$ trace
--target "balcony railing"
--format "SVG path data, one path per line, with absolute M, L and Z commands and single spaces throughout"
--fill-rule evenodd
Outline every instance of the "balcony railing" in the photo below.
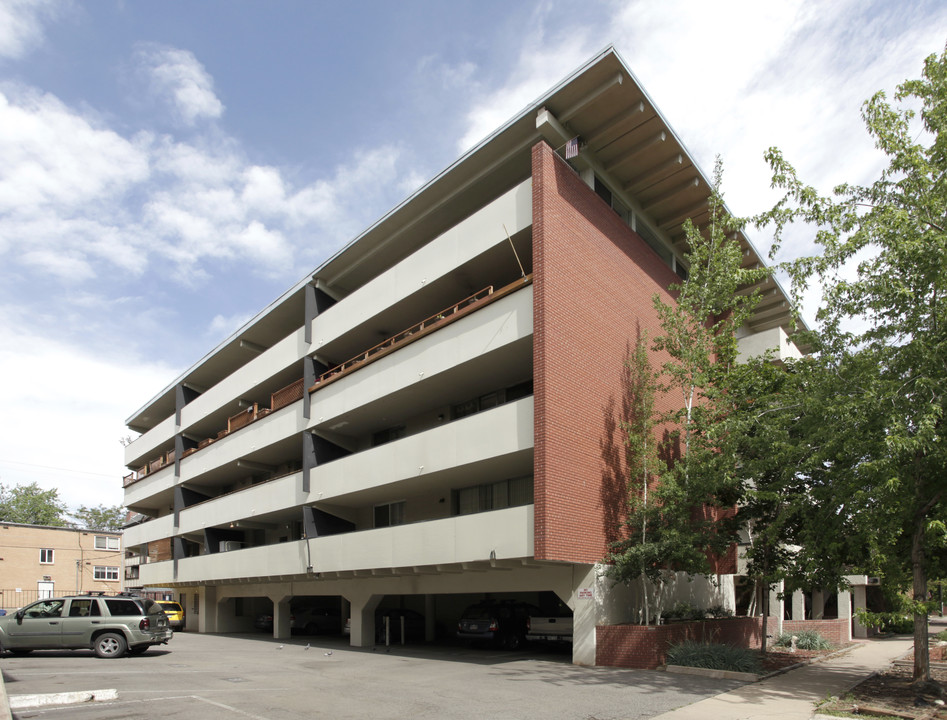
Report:
M 308 393 L 313 393 L 328 384 L 418 339 L 479 309 L 532 282 L 532 275 L 528 275 L 513 283 L 495 291 L 492 285 L 487 287 L 451 306 L 419 322 L 320 375 L 312 386 L 308 388 Z
M 350 373 L 475 311 L 531 283 L 533 278 L 531 274 L 494 292 L 492 285 L 419 322 L 320 375 L 307 392 L 312 393 Z M 304 380 L 300 379 L 270 395 L 270 407 L 260 407 L 257 403 L 228 418 L 227 426 L 215 436 L 201 440 L 197 447 L 184 450 L 182 458 L 208 446 L 231 433 L 243 428 L 273 412 L 304 398 Z M 157 458 L 123 478 L 123 487 L 127 487 L 141 479 L 173 463 L 175 459 L 173 450 Z

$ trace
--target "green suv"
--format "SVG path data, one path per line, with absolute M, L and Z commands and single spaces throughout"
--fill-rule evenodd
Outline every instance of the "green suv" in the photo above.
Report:
M 15 654 L 25 654 L 35 649 L 92 649 L 99 658 L 113 658 L 144 653 L 151 645 L 166 644 L 173 634 L 166 616 L 159 605 L 150 599 L 127 594 L 107 596 L 101 593 L 42 599 L 0 618 L 0 652 L 7 650 Z

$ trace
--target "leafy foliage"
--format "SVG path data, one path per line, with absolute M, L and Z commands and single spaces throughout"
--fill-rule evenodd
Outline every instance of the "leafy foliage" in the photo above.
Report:
M 675 665 L 740 672 L 755 673 L 763 672 L 757 655 L 750 650 L 727 645 L 686 641 L 672 646 L 667 653 L 667 663 Z
M 57 489 L 43 490 L 34 482 L 27 485 L 8 487 L 0 483 L 0 521 L 15 523 L 61 527 L 67 524 L 65 517 L 66 507 L 59 497 Z
M 126 513 L 123 506 L 110 506 L 101 505 L 94 507 L 80 506 L 72 515 L 75 524 L 83 528 L 117 532 L 122 530 Z
M 627 396 L 630 416 L 623 419 L 630 475 L 625 538 L 613 544 L 607 560 L 611 577 L 629 584 L 638 578 L 660 584 L 672 570 L 708 575 L 712 573 L 710 553 L 723 553 L 734 540 L 721 518 L 736 503 L 738 487 L 733 474 L 718 460 L 720 440 L 716 422 L 725 405 L 726 375 L 736 366 L 736 332 L 752 311 L 758 297 L 737 290 L 766 276 L 767 270 L 742 268 L 743 252 L 731 233 L 742 225 L 725 212 L 721 193 L 722 165 L 718 158 L 710 201 L 711 221 L 702 231 L 688 221 L 684 225 L 689 249 L 685 256 L 688 266 L 688 279 L 670 287 L 677 295 L 676 302 L 669 305 L 656 296 L 653 301 L 662 329 L 649 350 L 666 360 L 657 368 L 651 367 L 646 338 L 639 338 L 628 362 Z M 668 414 L 655 411 L 655 397 L 659 394 L 673 398 L 678 409 Z M 662 430 L 665 434 L 660 446 L 656 439 Z
M 811 575 L 840 581 L 846 559 L 854 569 L 884 576 L 886 584 L 912 586 L 916 603 L 926 600 L 927 577 L 947 571 L 947 485 L 943 481 L 947 458 L 944 423 L 947 382 L 947 59 L 947 52 L 926 59 L 922 78 L 902 83 L 895 94 L 896 108 L 880 92 L 864 104 L 862 114 L 868 130 L 888 160 L 878 179 L 869 186 L 840 185 L 829 198 L 801 182 L 777 149 L 768 151 L 774 186 L 785 190 L 784 198 L 762 219 L 776 227 L 776 252 L 787 224 L 800 221 L 813 225 L 820 252 L 786 264 L 797 300 L 813 280 L 823 285 L 817 331 L 802 333 L 799 340 L 813 349 L 814 357 L 806 363 L 809 383 L 798 386 L 798 417 L 804 419 L 804 431 L 796 441 L 806 456 L 799 477 L 811 515 L 799 527 L 800 567 Z M 928 680 L 926 613 L 915 608 L 915 680 Z
M 774 642 L 775 646 L 786 647 L 791 647 L 794 636 L 796 639 L 796 648 L 804 650 L 827 650 L 832 648 L 831 643 L 818 632 L 814 630 L 803 630 L 796 633 L 781 633 Z

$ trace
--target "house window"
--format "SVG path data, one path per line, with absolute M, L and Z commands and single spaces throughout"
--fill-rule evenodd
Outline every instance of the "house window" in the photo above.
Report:
M 54 550 L 47 548 L 40 548 L 40 558 L 39 562 L 42 564 L 54 564 Z
M 110 581 L 119 579 L 119 568 L 111 566 L 94 566 L 94 580 L 101 580 Z
M 405 426 L 396 426 L 394 427 L 388 428 L 373 434 L 372 441 L 372 445 L 373 447 L 385 444 L 405 437 Z
M 374 527 L 378 528 L 404 524 L 404 519 L 405 501 L 398 502 L 380 505 L 376 505 L 374 509 Z
M 464 515 L 529 504 L 533 502 L 533 477 L 521 477 L 459 489 L 453 492 L 453 514 L 458 515 Z
M 120 549 L 120 542 L 118 537 L 100 536 L 95 536 L 94 541 L 94 548 L 97 550 L 111 550 L 116 551 Z

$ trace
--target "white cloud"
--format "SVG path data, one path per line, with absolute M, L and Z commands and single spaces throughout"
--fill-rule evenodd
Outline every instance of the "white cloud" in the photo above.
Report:
M 132 185 L 145 179 L 148 174 L 148 157 L 139 142 L 127 140 L 111 130 L 98 126 L 93 119 L 78 115 L 53 96 L 21 88 L 12 88 L 5 94 L 0 91 L 0 211 L 29 217 L 41 213 L 71 211 L 108 196 L 122 193 Z
M 8 411 L 0 414 L 0 435 L 4 440 L 0 456 L 0 480 L 6 485 L 25 484 L 35 481 L 45 489 L 58 489 L 61 497 L 71 508 L 81 505 L 120 504 L 122 499 L 121 480 L 124 473 L 123 454 L 119 440 L 127 433 L 122 421 L 141 396 L 167 384 L 177 371 L 158 363 L 120 353 L 109 355 L 92 355 L 86 346 L 69 345 L 59 340 L 38 335 L 29 328 L 31 321 L 7 307 L 0 307 L 0 326 L 4 326 L 5 342 L 0 345 L 0 376 L 16 382 L 5 382 L 4 402 Z
M 0 0 L 0 57 L 15 58 L 22 58 L 34 47 L 44 40 L 43 21 L 54 18 L 69 6 L 69 2 L 52 0 Z
M 213 318 L 204 335 L 216 343 L 229 336 L 251 319 L 252 315 L 248 313 L 240 313 L 229 316 L 217 315 Z
M 151 79 L 152 87 L 158 96 L 170 102 L 180 118 L 188 125 L 192 125 L 199 119 L 207 118 L 214 119 L 222 117 L 224 106 L 214 92 L 213 79 L 193 54 L 186 50 L 156 45 L 146 45 L 139 50 L 138 59 Z

